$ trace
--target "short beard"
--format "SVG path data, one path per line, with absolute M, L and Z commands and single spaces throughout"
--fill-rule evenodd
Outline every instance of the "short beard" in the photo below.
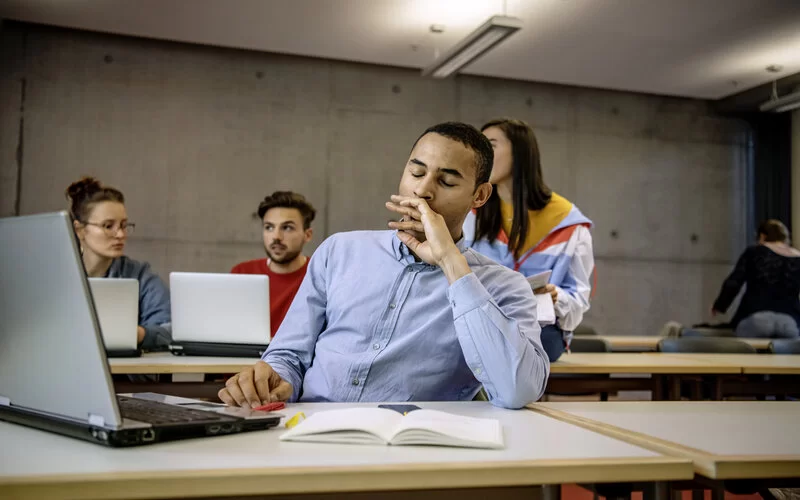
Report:
M 269 249 L 265 247 L 265 251 L 270 261 L 281 265 L 289 263 L 296 259 L 300 254 L 302 250 L 299 250 L 295 252 L 286 253 L 284 257 L 280 259 L 275 258 L 271 253 Z

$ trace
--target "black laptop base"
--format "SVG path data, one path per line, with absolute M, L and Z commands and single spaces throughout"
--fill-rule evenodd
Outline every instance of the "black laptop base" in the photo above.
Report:
M 0 406 L 0 420 L 59 434 L 111 447 L 127 447 L 208 436 L 223 435 L 271 428 L 279 424 L 281 416 L 253 420 L 231 417 L 217 413 L 194 410 L 186 410 L 195 414 L 196 423 L 188 422 L 182 419 L 173 423 L 162 423 L 148 427 L 121 429 L 115 430 L 67 420 L 50 415 L 46 416 L 19 408 Z M 205 418 L 196 418 L 201 414 L 207 414 Z
M 268 344 L 241 344 L 219 343 L 195 342 L 174 342 L 170 347 L 170 351 L 175 355 L 198 356 L 233 357 L 260 358 L 267 349 Z
M 107 349 L 106 354 L 107 358 L 126 358 L 139 357 L 142 355 L 142 351 L 139 349 Z

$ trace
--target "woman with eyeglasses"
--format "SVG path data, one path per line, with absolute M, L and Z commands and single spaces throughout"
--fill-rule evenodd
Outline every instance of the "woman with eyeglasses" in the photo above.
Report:
M 572 333 L 581 322 L 584 314 L 589 309 L 594 262 L 590 229 L 593 223 L 571 202 L 552 191 L 543 180 L 538 144 L 533 129 L 525 122 L 514 119 L 496 119 L 485 124 L 481 129 L 492 145 L 494 152 L 493 167 L 489 181 L 493 184 L 494 189 L 487 203 L 465 218 L 464 231 L 466 244 L 486 256 L 529 277 L 548 270 L 552 272 L 549 284 L 535 290 L 534 294 L 549 294 L 554 305 L 556 324 L 544 326 L 541 333 L 541 342 L 551 361 L 557 360 L 571 341 Z
M 138 341 L 140 348 L 148 350 L 165 350 L 170 343 L 171 339 L 170 325 L 171 319 L 169 292 L 162 280 L 151 270 L 148 263 L 135 261 L 123 255 L 127 238 L 134 228 L 134 224 L 128 221 L 123 195 L 119 190 L 102 184 L 95 178 L 85 177 L 69 185 L 66 191 L 75 232 L 80 244 L 84 267 L 89 277 L 130 278 L 139 280 L 139 316 Z

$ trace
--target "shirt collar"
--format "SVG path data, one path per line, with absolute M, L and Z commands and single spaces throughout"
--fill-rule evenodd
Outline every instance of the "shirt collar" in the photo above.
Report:
M 401 242 L 397 235 L 397 230 L 392 232 L 391 244 L 395 257 L 398 261 L 410 259 L 414 259 L 413 255 L 405 244 Z M 464 253 L 467 249 L 466 240 L 462 232 L 462 237 L 455 243 L 461 253 Z

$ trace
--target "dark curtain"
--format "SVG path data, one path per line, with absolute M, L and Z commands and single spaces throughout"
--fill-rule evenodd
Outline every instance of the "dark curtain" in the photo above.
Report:
M 791 216 L 791 113 L 754 113 L 743 116 L 751 125 L 753 132 L 753 178 L 754 212 L 755 226 L 765 219 L 778 219 L 791 229 L 792 225 Z

